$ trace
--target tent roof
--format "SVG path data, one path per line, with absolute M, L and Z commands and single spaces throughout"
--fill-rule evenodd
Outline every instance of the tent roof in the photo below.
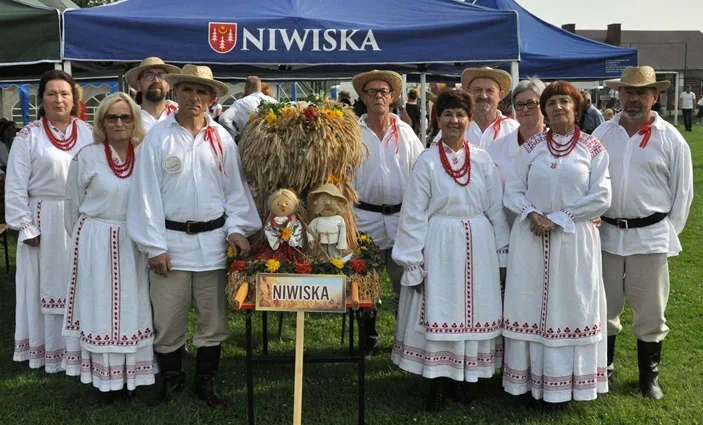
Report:
M 191 2 L 167 0 L 129 0 L 99 7 L 64 12 L 65 30 L 64 58 L 71 61 L 137 62 L 148 56 L 158 56 L 169 62 L 182 63 L 190 62 L 228 65 L 255 66 L 277 69 L 281 64 L 298 68 L 312 66 L 312 72 L 321 65 L 346 65 L 385 66 L 402 64 L 416 70 L 444 63 L 460 69 L 464 63 L 512 61 L 519 58 L 516 12 L 491 10 L 453 0 L 356 0 L 341 7 L 337 0 L 212 0 L 195 5 Z M 488 40 L 492 43 L 471 43 L 476 39 Z M 216 50 L 230 50 L 224 54 Z
M 60 11 L 38 0 L 0 0 L 0 39 L 6 40 L 0 52 L 0 66 L 23 65 L 34 64 L 44 62 L 60 62 Z M 46 2 L 58 3 L 58 0 L 46 0 Z
M 636 66 L 638 62 L 638 53 L 636 49 L 627 49 L 608 45 L 584 38 L 554 26 L 536 17 L 513 0 L 478 0 L 474 3 L 485 7 L 502 10 L 514 10 L 518 12 L 519 20 L 521 60 L 519 69 L 521 78 L 536 76 L 545 79 L 587 80 L 598 80 L 620 77 L 625 66 Z

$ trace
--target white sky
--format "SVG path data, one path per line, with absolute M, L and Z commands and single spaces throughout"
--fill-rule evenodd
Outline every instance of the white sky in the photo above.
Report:
M 624 30 L 703 30 L 703 0 L 549 0 L 515 0 L 523 7 L 541 19 L 559 27 L 563 24 L 574 23 L 577 29 L 600 29 L 605 30 L 610 23 L 621 23 Z

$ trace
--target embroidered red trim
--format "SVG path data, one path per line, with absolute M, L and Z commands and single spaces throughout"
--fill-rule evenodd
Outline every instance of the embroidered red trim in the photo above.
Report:
M 74 321 L 75 292 L 77 279 L 78 261 L 79 245 L 80 235 L 85 221 L 88 217 L 84 216 L 79 223 L 76 232 L 76 238 L 74 246 L 72 270 L 71 279 L 69 284 L 68 301 L 68 305 L 66 309 L 66 321 L 65 330 L 78 330 L 80 325 L 79 319 Z

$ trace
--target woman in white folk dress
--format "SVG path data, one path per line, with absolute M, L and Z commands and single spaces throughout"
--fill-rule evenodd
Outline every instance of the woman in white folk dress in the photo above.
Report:
M 509 231 L 502 203 L 502 187 L 498 171 L 487 152 L 465 140 L 464 135 L 471 121 L 472 101 L 467 93 L 460 91 L 447 91 L 440 95 L 435 104 L 443 139 L 436 145 L 423 152 L 415 163 L 403 202 L 398 233 L 393 250 L 393 259 L 404 268 L 398 318 L 392 360 L 404 370 L 430 379 L 426 410 L 435 411 L 442 408 L 447 390 L 456 398 L 460 389 L 466 390 L 465 382 L 477 382 L 479 378 L 490 378 L 500 366 L 500 359 L 496 358 L 496 341 L 501 333 L 502 308 L 500 282 L 505 272 Z
M 15 349 L 13 359 L 20 362 L 28 360 L 30 368 L 44 368 L 49 374 L 62 371 L 62 360 L 65 348 L 62 325 L 66 299 L 66 269 L 70 237 L 63 225 L 66 179 L 71 159 L 82 147 L 92 142 L 92 128 L 76 117 L 77 97 L 75 82 L 70 75 L 58 70 L 45 72 L 40 81 L 37 95 L 41 102 L 38 120 L 29 124 L 17 134 L 9 155 L 5 189 L 6 220 L 10 227 L 19 231 L 16 259 Z
M 66 192 L 65 227 L 72 235 L 67 302 L 63 333 L 66 337 L 66 374 L 81 377 L 82 383 L 91 384 L 105 394 L 106 401 L 113 401 L 116 395 L 133 397 L 136 386 L 154 384 L 154 367 L 152 314 L 148 291 L 148 274 L 146 258 L 137 248 L 125 229 L 129 187 L 138 149 L 138 145 L 144 134 L 139 108 L 126 93 L 116 93 L 105 98 L 98 108 L 95 116 L 94 143 L 81 150 L 74 158 L 69 169 Z
M 551 124 L 551 130 L 533 136 L 521 146 L 506 184 L 504 202 L 517 216 L 511 232 L 504 310 L 503 334 L 505 339 L 505 353 L 503 384 L 505 391 L 514 395 L 530 392 L 534 398 L 551 403 L 560 403 L 572 400 L 594 400 L 598 394 L 608 390 L 606 374 L 606 309 L 604 288 L 602 279 L 600 237 L 593 220 L 607 210 L 611 201 L 611 191 L 608 173 L 608 155 L 598 140 L 580 131 L 574 121 L 583 100 L 579 91 L 569 83 L 558 81 L 547 87 L 540 97 L 540 108 Z

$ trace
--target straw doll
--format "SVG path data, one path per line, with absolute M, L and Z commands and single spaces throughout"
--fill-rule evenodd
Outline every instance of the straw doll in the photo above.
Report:
M 330 259 L 341 257 L 347 249 L 346 224 L 341 214 L 343 209 L 347 204 L 347 200 L 342 195 L 339 189 L 332 184 L 324 184 L 310 193 L 308 197 L 308 208 L 311 209 L 315 217 L 310 223 L 308 229 L 309 235 L 309 239 L 313 244 L 317 242 L 315 252 Z
M 303 255 L 301 251 L 303 247 L 303 226 L 297 216 L 300 205 L 299 200 L 295 193 L 287 189 L 280 189 L 271 194 L 268 200 L 270 214 L 264 225 L 264 239 L 255 247 L 252 254 L 253 258 L 267 260 L 272 258 L 294 262 L 300 260 Z

